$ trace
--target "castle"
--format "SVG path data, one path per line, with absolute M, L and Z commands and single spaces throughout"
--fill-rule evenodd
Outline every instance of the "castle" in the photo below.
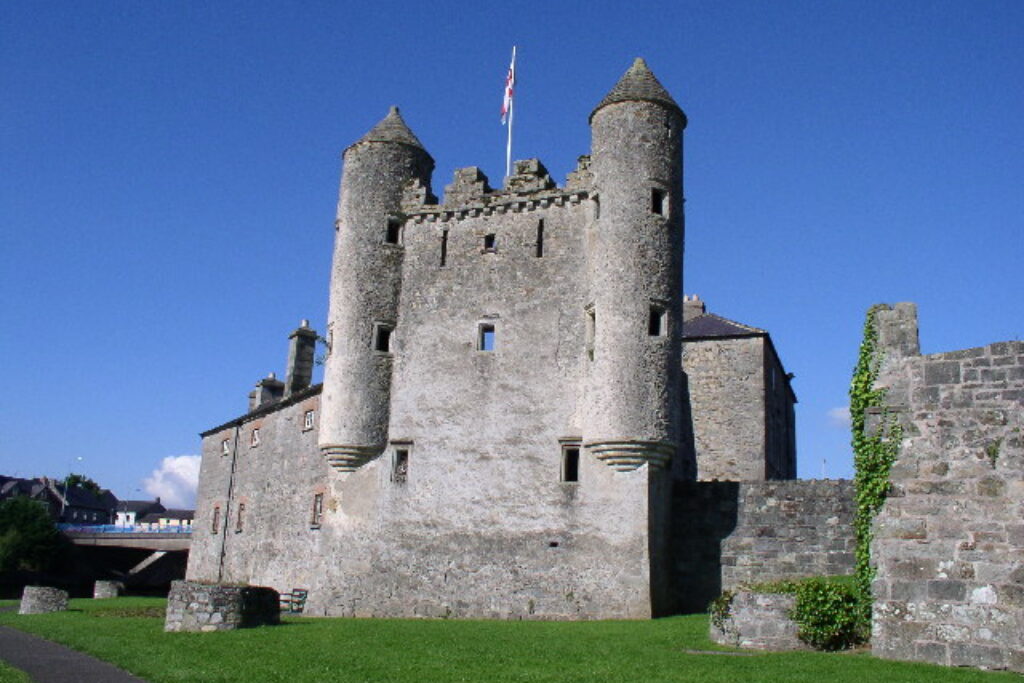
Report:
M 237 582 L 308 591 L 307 614 L 527 618 L 641 618 L 667 614 L 713 597 L 721 586 L 714 543 L 737 526 L 737 485 L 715 486 L 728 529 L 706 521 L 688 482 L 707 480 L 761 482 L 784 495 L 795 474 L 794 394 L 767 332 L 708 313 L 698 297 L 683 297 L 683 140 L 687 116 L 639 58 L 590 114 L 592 148 L 560 188 L 537 159 L 516 162 L 514 172 L 497 191 L 476 167 L 459 169 L 440 204 L 430 189 L 434 161 L 395 109 L 344 152 L 332 270 L 323 385 L 311 385 L 317 336 L 306 322 L 292 333 L 285 381 L 270 376 L 256 384 L 246 414 L 203 432 L 202 466 L 188 578 L 197 581 Z M 820 544 L 848 570 L 853 555 L 824 536 Z M 827 487 L 812 495 L 846 500 Z

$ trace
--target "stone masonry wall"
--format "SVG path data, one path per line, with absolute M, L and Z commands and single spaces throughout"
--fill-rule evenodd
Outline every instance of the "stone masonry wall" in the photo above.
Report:
M 728 616 L 720 628 L 713 623 L 709 624 L 709 633 L 712 640 L 720 644 L 743 648 L 774 651 L 807 650 L 812 648 L 798 638 L 798 625 L 788 616 L 795 607 L 796 598 L 795 594 L 761 593 L 740 590 L 736 593 L 731 603 Z
M 677 482 L 674 499 L 674 538 L 680 602 L 685 612 L 701 611 L 725 589 L 734 589 L 743 584 L 815 576 L 852 574 L 854 563 L 853 518 L 854 508 L 853 483 L 847 480 L 794 480 L 757 482 Z
M 273 589 L 257 586 L 217 585 L 178 580 L 172 582 L 168 600 L 164 629 L 169 632 L 186 631 L 209 632 L 278 624 L 280 620 L 279 593 Z
M 685 342 L 683 350 L 683 368 L 688 378 L 698 478 L 702 480 L 745 481 L 765 479 L 765 423 L 764 340 L 761 336 L 729 339 L 715 339 Z
M 891 417 L 875 416 L 875 424 L 897 418 L 904 426 L 904 439 L 891 475 L 892 492 L 876 521 L 872 555 L 878 571 L 874 586 L 873 653 L 887 658 L 1024 671 L 1024 409 L 1024 342 L 1005 342 L 977 348 L 922 356 L 916 354 L 917 311 L 908 303 L 877 314 L 882 370 L 878 385 L 888 387 L 887 403 Z

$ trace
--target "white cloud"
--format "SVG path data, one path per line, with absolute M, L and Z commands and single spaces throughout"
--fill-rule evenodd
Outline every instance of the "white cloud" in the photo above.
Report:
M 179 508 L 192 508 L 195 504 L 201 457 L 197 455 L 166 456 L 162 461 L 160 467 L 152 472 L 143 482 L 145 490 L 151 495 L 160 497 L 162 502 L 166 507 Z
M 849 406 L 840 406 L 830 409 L 827 413 L 830 426 L 837 429 L 849 429 L 851 425 Z

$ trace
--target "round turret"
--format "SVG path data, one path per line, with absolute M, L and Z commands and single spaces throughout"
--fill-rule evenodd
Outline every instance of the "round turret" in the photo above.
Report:
M 401 287 L 403 217 L 400 212 L 403 187 L 415 178 L 428 188 L 434 162 L 393 106 L 385 118 L 343 153 L 344 164 L 336 222 L 336 235 L 331 277 L 328 332 L 329 353 L 326 360 L 319 437 L 320 449 L 335 468 L 351 472 L 383 451 L 387 442 L 392 361 L 391 337 L 397 323 L 398 300 Z
M 683 222 L 682 141 L 686 115 L 639 58 L 591 114 L 595 217 L 588 249 L 589 316 L 593 342 L 588 346 L 588 365 L 583 434 L 585 447 L 597 458 L 624 471 L 644 465 L 662 467 L 672 458 L 681 440 L 681 370 Z

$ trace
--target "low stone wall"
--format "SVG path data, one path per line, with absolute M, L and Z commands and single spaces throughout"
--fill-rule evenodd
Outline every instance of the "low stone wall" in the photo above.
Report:
M 192 631 L 209 632 L 278 624 L 280 619 L 279 595 L 277 591 L 266 587 L 209 584 L 179 580 L 173 582 L 168 600 L 165 624 L 165 631 Z
M 65 591 L 60 589 L 40 586 L 25 586 L 20 605 L 19 614 L 42 614 L 67 610 L 69 594 Z
M 846 480 L 788 480 L 751 482 L 688 482 L 677 485 L 674 492 L 673 546 L 676 565 L 678 602 L 684 612 L 700 612 L 725 589 L 734 589 L 744 584 L 817 576 L 853 574 L 855 545 L 853 522 L 855 508 L 853 482 Z
M 728 614 L 720 628 L 710 623 L 710 637 L 716 643 L 742 648 L 774 651 L 807 650 L 812 648 L 797 637 L 798 626 L 789 616 L 795 605 L 795 594 L 759 593 L 741 590 L 735 593 Z
M 117 598 L 123 591 L 124 585 L 121 581 L 97 580 L 94 585 L 93 599 L 98 599 Z

